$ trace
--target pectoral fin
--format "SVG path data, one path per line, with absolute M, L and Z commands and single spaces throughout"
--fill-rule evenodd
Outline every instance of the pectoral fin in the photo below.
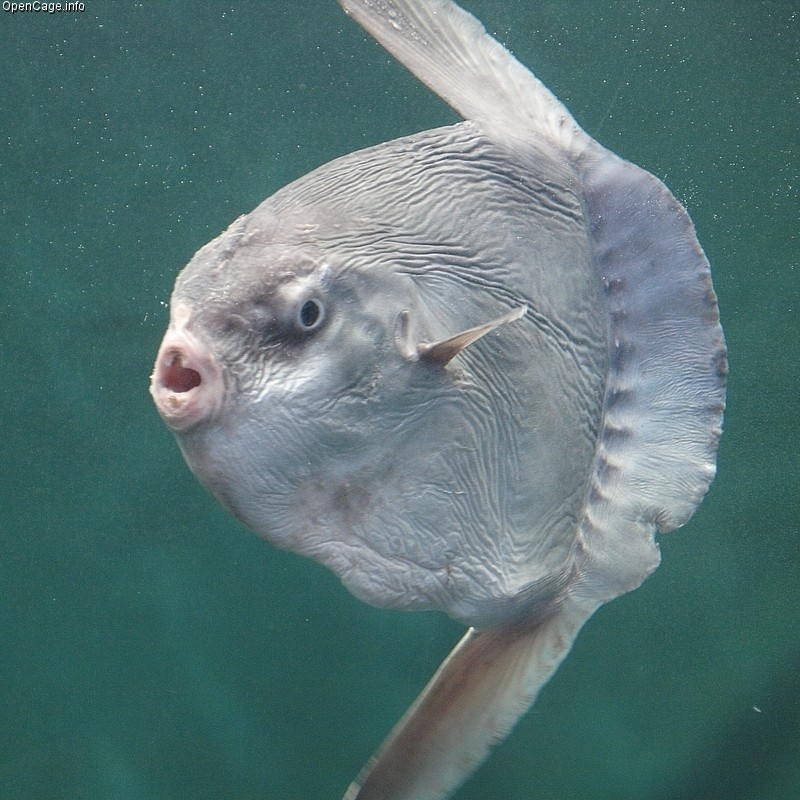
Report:
M 482 325 L 468 329 L 457 334 L 435 342 L 429 343 L 422 342 L 417 345 L 417 352 L 419 360 L 429 363 L 437 364 L 444 366 L 467 347 L 497 327 L 520 318 L 527 312 L 527 306 L 521 306 L 496 319 Z
M 533 702 L 538 692 L 566 655 L 581 626 L 596 608 L 596 604 L 583 605 L 567 597 L 546 619 L 534 623 L 523 621 L 510 626 L 477 631 L 471 628 L 443 663 L 432 679 L 346 793 L 343 800 L 442 800 L 450 795 L 484 759 L 492 746 L 506 737 L 515 723 Z
M 409 312 L 404 310 L 399 316 L 395 336 L 395 340 L 398 348 L 405 358 L 422 361 L 426 363 L 444 366 L 467 347 L 488 333 L 502 325 L 520 319 L 527 311 L 527 306 L 521 306 L 491 321 L 463 331 L 435 342 L 421 342 L 415 345 L 410 341 Z

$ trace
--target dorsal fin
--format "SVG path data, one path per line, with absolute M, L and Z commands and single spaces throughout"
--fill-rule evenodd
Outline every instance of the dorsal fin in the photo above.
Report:
M 489 36 L 476 18 L 448 0 L 338 0 L 343 9 L 420 80 L 464 118 L 478 121 L 498 141 L 523 138 L 528 140 L 532 131 L 548 139 L 574 157 L 593 142 L 578 125 L 567 109 L 536 77 L 496 40 Z

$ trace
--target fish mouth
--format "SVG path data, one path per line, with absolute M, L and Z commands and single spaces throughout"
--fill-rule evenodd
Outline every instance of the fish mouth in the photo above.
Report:
M 160 347 L 151 378 L 150 391 L 160 415 L 168 426 L 174 431 L 182 431 L 199 423 L 213 418 L 222 403 L 223 383 L 219 366 L 207 348 L 185 329 L 168 330 Z

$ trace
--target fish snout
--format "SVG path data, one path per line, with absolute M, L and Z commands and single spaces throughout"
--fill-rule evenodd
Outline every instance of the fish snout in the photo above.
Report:
M 176 432 L 184 430 L 200 422 L 212 418 L 220 407 L 223 393 L 223 382 L 220 367 L 208 349 L 186 330 L 169 330 L 165 336 L 158 353 L 151 379 L 150 392 L 160 414 L 168 426 Z

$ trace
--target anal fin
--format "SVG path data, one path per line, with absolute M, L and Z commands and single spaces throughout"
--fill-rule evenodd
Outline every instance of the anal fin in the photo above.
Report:
M 345 794 L 343 800 L 441 800 L 449 796 L 480 764 L 493 745 L 503 740 L 569 651 L 576 634 L 598 604 L 582 605 L 568 597 L 543 619 L 478 631 L 470 628 Z

